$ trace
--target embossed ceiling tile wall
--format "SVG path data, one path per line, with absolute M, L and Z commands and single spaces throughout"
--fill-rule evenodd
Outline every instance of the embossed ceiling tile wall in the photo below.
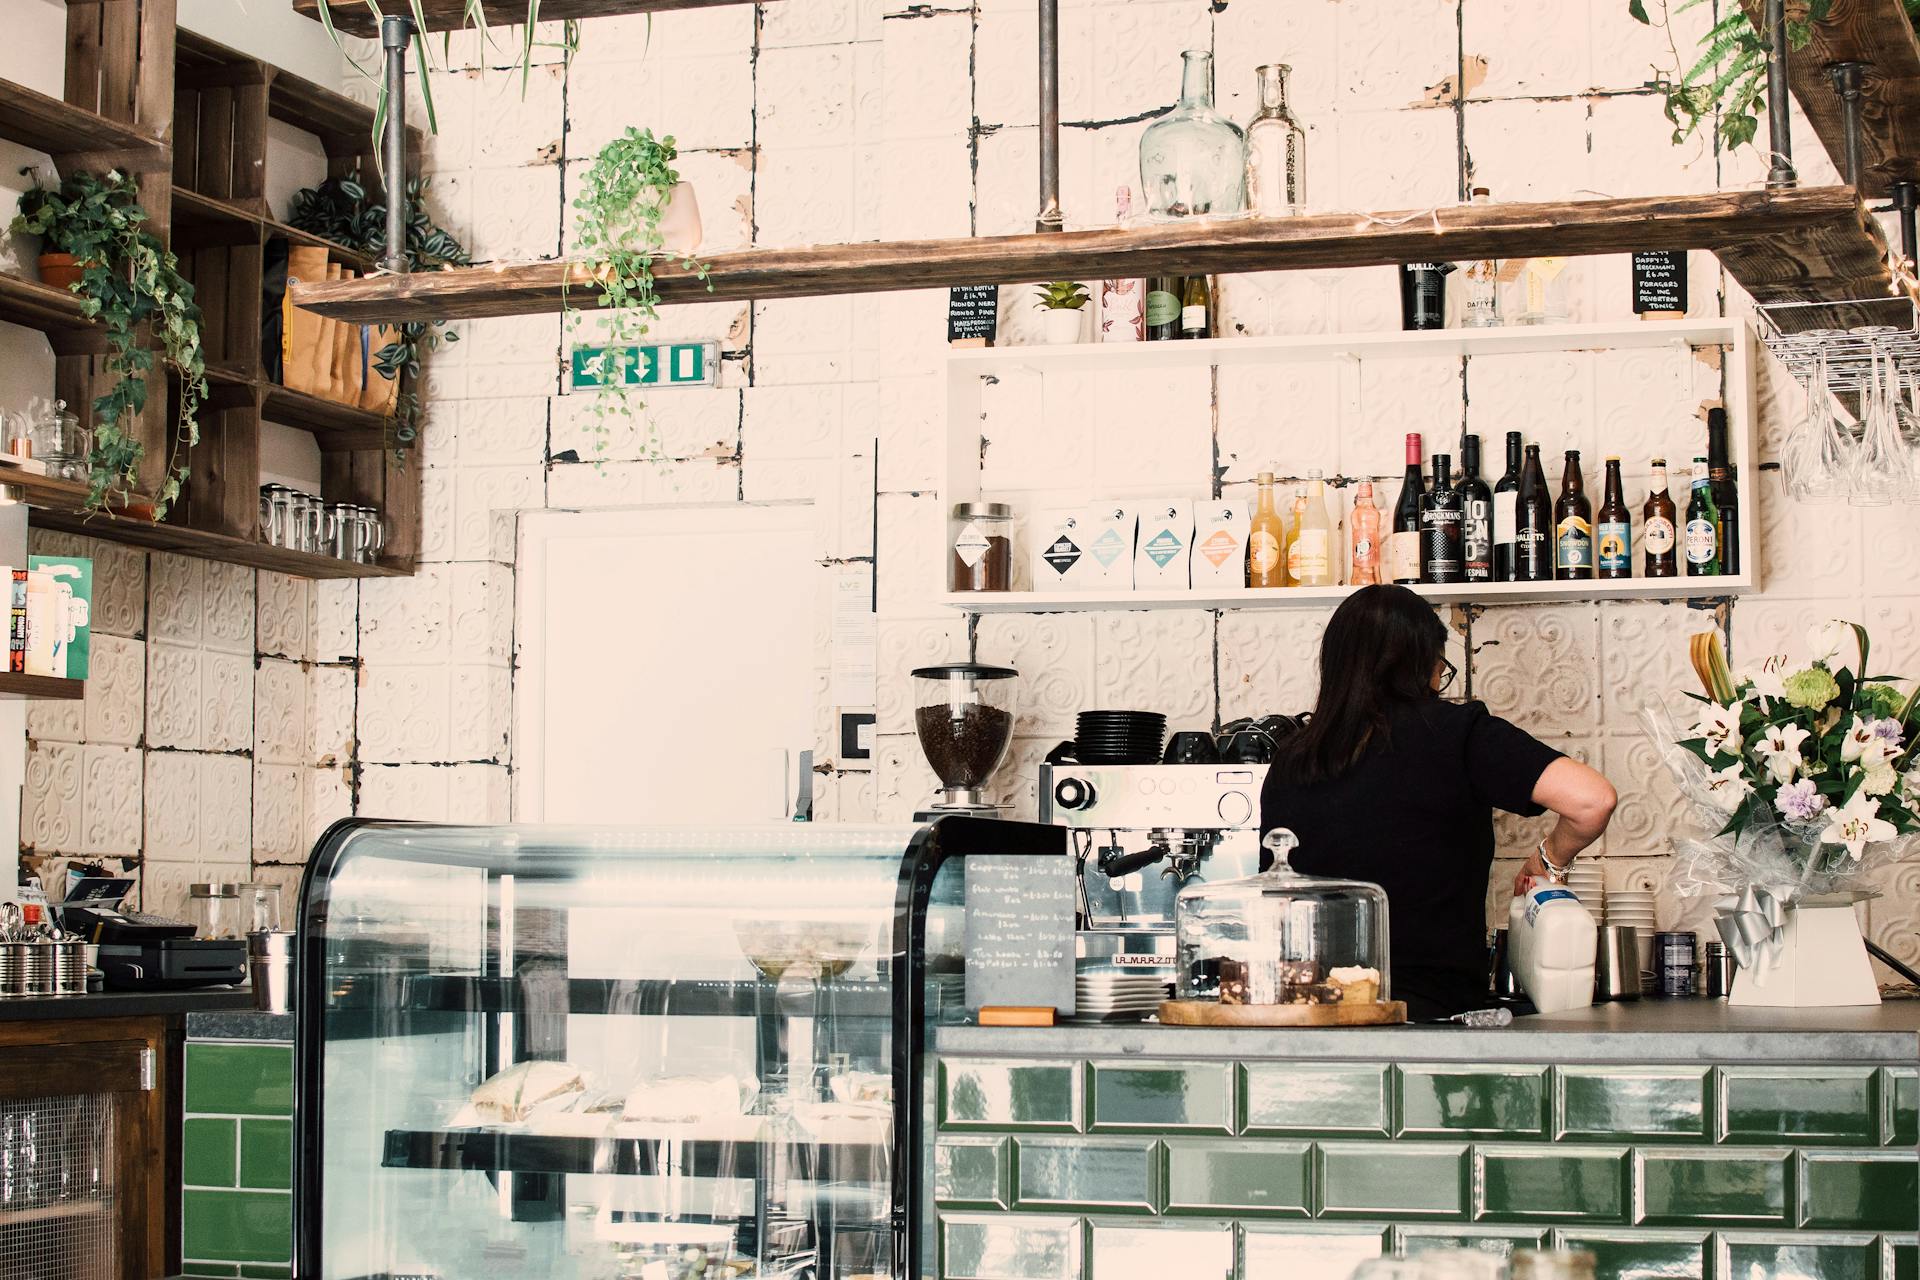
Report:
M 1651 67 L 1672 68 L 1675 47 L 1683 53 L 1697 49 L 1718 15 L 1710 5 L 1682 6 L 1676 3 L 1649 10 L 1656 23 L 1642 24 L 1630 17 L 1625 6 L 1608 0 L 1589 0 L 1595 87 L 1633 92 L 1645 89 Z M 1664 138 L 1672 127 L 1662 119 L 1661 128 L 1648 137 Z M 1675 148 L 1680 150 L 1712 153 L 1709 146 Z M 1656 25 L 1664 17 L 1669 29 Z
M 1358 375 L 1350 362 L 1327 361 L 1222 368 L 1218 373 L 1218 461 L 1222 483 L 1256 480 L 1259 471 L 1272 469 L 1280 476 L 1299 477 L 1316 468 L 1329 476 L 1342 472 L 1342 429 L 1357 408 Z
M 843 43 L 872 37 L 868 28 L 879 27 L 878 19 L 886 5 L 877 0 L 784 0 L 782 4 L 768 9 L 761 19 L 760 45 L 763 50 L 784 49 L 798 46 Z
M 549 165 L 558 158 L 566 125 L 565 110 L 566 69 L 558 64 L 533 67 L 527 74 L 487 72 L 478 77 L 472 97 L 474 113 L 472 163 L 476 169 L 489 170 Z
M 1909 857 L 1904 861 L 1883 865 L 1868 878 L 1881 895 L 1867 904 L 1868 934 L 1876 943 L 1911 967 L 1920 967 L 1920 864 Z M 1890 980 L 1890 972 L 1880 969 L 1883 980 Z
M 422 473 L 422 526 L 420 560 L 423 564 L 454 559 L 454 479 L 452 471 L 428 469 Z M 324 648 L 318 651 L 323 655 L 327 652 Z
M 1337 304 L 1329 297 L 1332 272 L 1268 272 L 1226 275 L 1218 278 L 1216 306 L 1224 334 L 1261 336 L 1327 333 L 1339 328 Z M 1239 381 L 1254 376 L 1282 373 L 1282 367 L 1234 366 L 1220 370 L 1223 393 L 1230 373 Z M 1302 368 L 1318 368 L 1311 362 Z
M 1563 738 L 1580 738 L 1598 729 L 1600 712 L 1598 614 L 1593 604 L 1490 608 L 1475 618 L 1472 627 L 1471 693 L 1493 711 L 1559 747 Z
M 741 500 L 750 503 L 805 501 L 822 501 L 837 505 L 836 483 L 838 463 L 827 459 L 768 459 L 755 461 L 750 459 L 741 468 Z
M 1468 57 L 1486 59 L 1486 76 L 1470 95 L 1475 98 L 1517 97 L 1567 93 L 1594 87 L 1593 54 L 1582 23 L 1569 24 L 1569 13 L 1585 17 L 1589 0 L 1565 0 L 1553 5 L 1537 5 L 1528 0 L 1464 0 L 1460 11 L 1462 48 Z M 1621 5 L 1620 20 L 1630 21 Z
M 152 609 L 148 621 L 148 633 L 152 638 L 195 643 L 201 641 L 203 621 L 207 608 L 205 585 L 207 561 L 164 553 L 153 553 L 152 558 Z M 130 629 L 127 634 L 137 633 Z
M 95 583 L 90 626 L 93 632 L 127 636 L 144 635 L 147 628 L 148 553 L 140 549 L 88 538 L 81 540 L 80 554 L 89 556 L 94 562 Z
M 202 879 L 197 863 L 155 863 L 150 861 L 140 868 L 140 910 L 177 919 L 186 917 L 189 885 Z
M 980 136 L 976 145 L 974 213 L 974 235 L 987 236 L 1015 234 L 1032 231 L 1038 206 L 1037 155 L 1037 131 L 1031 126 L 1008 127 Z M 1038 326 L 1017 310 L 1010 313 L 1004 305 L 1010 289 L 1002 288 L 1001 343 L 1006 344 L 1023 328 L 1037 339 Z M 1075 151 L 1072 129 L 1062 136 L 1062 190 L 1069 184 L 1069 158 Z M 1137 182 L 1137 170 L 1129 175 Z
M 317 660 L 330 662 L 354 659 L 358 652 L 359 581 L 355 580 L 322 580 L 311 585 L 314 613 L 314 651 Z
M 1416 431 L 1425 434 L 1428 452 L 1456 441 L 1466 416 L 1460 360 L 1425 357 L 1398 359 L 1372 359 L 1360 361 L 1358 413 L 1344 422 L 1341 440 L 1341 471 L 1354 475 L 1398 475 L 1404 466 L 1404 434 Z
M 1857 621 L 1867 615 L 1859 599 L 1834 597 L 1816 600 L 1775 600 L 1768 596 L 1740 600 L 1733 609 L 1729 661 L 1735 672 L 1747 669 L 1776 654 L 1785 655 L 1795 668 L 1807 660 L 1807 636 L 1810 629 L 1836 617 Z M 1885 637 L 1892 647 L 1900 643 L 1895 637 Z
M 1459 196 L 1458 125 L 1451 110 L 1368 109 L 1344 105 L 1340 111 L 1316 123 L 1316 131 L 1334 143 L 1310 152 L 1307 191 L 1308 209 L 1320 212 L 1359 210 L 1384 214 L 1456 204 Z M 1390 320 L 1396 328 L 1399 323 L 1397 298 Z
M 203 651 L 196 646 L 155 639 L 147 644 L 146 719 L 145 735 L 148 746 L 194 750 L 204 745 L 202 678 Z
M 308 737 L 304 747 L 304 763 L 319 765 L 345 764 L 353 759 L 354 747 L 357 671 L 351 667 L 319 666 L 309 671 L 306 723 Z
M 1653 602 L 1608 602 L 1600 604 L 1603 707 L 1600 720 L 1607 733 L 1634 737 L 1645 732 L 1638 713 L 1643 706 L 1665 706 L 1671 715 L 1690 723 L 1692 704 L 1683 693 L 1699 690 L 1688 653 L 1689 637 L 1698 632 L 1717 629 L 1714 614 L 1682 605 Z
M 461 468 L 455 479 L 455 518 L 451 558 L 462 560 L 492 560 L 510 563 L 514 555 L 515 513 L 521 509 L 542 506 L 542 470 L 536 465 L 518 466 Z
M 1706 833 L 1691 804 L 1684 798 L 1674 777 L 1651 737 L 1644 735 L 1611 737 L 1602 744 L 1603 754 L 1598 765 L 1614 785 L 1620 800 L 1605 837 L 1605 851 L 1611 856 L 1666 855 L 1674 839 Z M 1691 718 L 1678 721 L 1682 733 Z
M 1512 856 L 1522 860 L 1531 855 L 1540 840 L 1551 831 L 1557 819 L 1551 812 L 1535 817 L 1523 817 L 1497 809 L 1492 813 L 1496 856 Z M 1604 769 L 1603 745 L 1595 739 L 1570 739 L 1555 737 L 1550 740 L 1552 745 L 1566 754 L 1597 769 Z M 1496 876 L 1492 891 L 1510 893 L 1512 881 L 1500 882 Z M 1597 854 L 1600 849 L 1589 850 Z M 1504 903 L 1501 914 L 1504 918 Z
M 1220 614 L 1218 630 L 1219 676 L 1219 716 L 1222 721 L 1274 713 L 1291 714 L 1311 709 L 1317 696 L 1319 643 L 1332 609 L 1300 609 L 1269 612 L 1227 612 Z
M 85 741 L 110 745 L 139 746 L 144 731 L 146 659 L 144 642 L 97 633 L 91 637 L 90 664 L 83 705 Z
M 510 395 L 503 398 L 478 398 L 465 401 L 456 420 L 457 439 L 454 459 L 460 467 L 518 462 L 539 455 L 546 444 L 548 421 L 546 392 L 551 389 L 554 375 L 550 348 L 542 377 L 535 383 L 536 395 Z
M 251 764 L 245 757 L 233 755 L 207 755 L 200 760 L 202 859 L 244 863 L 249 859 L 251 846 Z
M 296 766 L 256 763 L 254 767 L 253 798 L 253 856 L 259 861 L 286 862 L 297 860 L 302 855 L 306 826 L 303 813 L 303 769 Z
M 357 812 L 363 816 L 394 820 L 447 821 L 450 815 L 448 800 L 449 772 L 444 768 L 421 765 L 392 765 L 368 764 L 360 773 Z
M 258 575 L 256 637 L 259 652 L 298 660 L 313 658 L 312 583 L 307 579 L 264 571 Z
M 142 752 L 130 747 L 88 744 L 83 749 L 83 819 L 81 835 L 82 851 L 90 855 L 137 855 L 142 847 L 143 769 Z
M 1786 440 L 1800 429 L 1809 403 L 1808 396 L 1795 379 L 1777 361 L 1766 359 L 1758 362 L 1756 411 L 1760 426 L 1757 449 L 1761 462 L 1777 462 Z
M 443 190 L 452 221 L 441 224 L 469 227 L 466 244 L 475 260 L 523 260 L 556 255 L 560 240 L 561 181 L 558 166 L 480 171 L 436 179 L 435 191 Z
M 448 632 L 452 566 L 423 566 L 412 578 L 370 579 L 363 583 L 360 614 L 361 654 L 373 662 L 437 662 L 446 660 L 453 646 Z
M 209 649 L 200 655 L 202 709 L 201 718 L 201 742 L 208 751 L 235 752 L 247 750 L 252 743 L 253 695 L 253 659 L 247 654 L 221 652 Z
M 1666 145 L 1662 138 L 1673 128 L 1664 116 L 1664 101 L 1656 95 L 1639 92 L 1589 98 L 1592 151 L 1589 162 L 1591 186 L 1595 192 L 1612 194 L 1656 191 L 1675 195 L 1712 193 L 1718 186 L 1717 157 L 1712 147 L 1697 140 L 1680 146 Z M 1639 27 L 1609 0 L 1602 0 L 1611 15 L 1624 26 Z M 1638 75 L 1637 90 L 1647 81 L 1649 63 L 1643 62 L 1631 72 Z M 1618 59 L 1608 59 L 1609 67 L 1624 77 Z M 1697 46 L 1681 45 L 1687 51 Z
M 503 823 L 509 820 L 510 778 L 505 767 L 477 764 L 462 764 L 448 770 L 449 814 L 460 815 L 461 822 Z
M 945 589 L 945 507 L 933 493 L 882 494 L 877 500 L 877 541 L 880 548 L 876 568 L 880 615 L 903 618 L 941 616 L 935 597 Z
M 1215 614 L 1197 610 L 1175 612 L 1094 614 L 1093 650 L 1095 657 L 1092 704 L 1107 708 L 1155 710 L 1167 715 L 1169 733 L 1184 729 L 1210 729 L 1215 722 Z
M 1033 4 L 1023 7 L 992 8 L 982 5 L 977 17 L 973 53 L 973 115 L 984 126 L 1033 128 L 1037 122 L 1037 27 Z M 1095 15 L 1085 6 L 1063 5 L 1060 17 L 1060 99 L 1063 120 L 1081 121 L 1104 118 L 1094 105 L 1093 68 Z M 1177 95 L 1178 84 L 1167 85 L 1163 74 L 1149 87 L 1156 91 L 1155 105 L 1170 106 Z M 1177 60 L 1177 53 L 1165 53 L 1163 61 Z
M 1095 453 L 1094 379 L 1081 374 L 1041 378 L 1009 373 L 983 385 L 980 394 L 982 451 L 980 482 L 983 493 L 998 495 L 1079 482 L 1083 492 L 1093 470 Z
M 304 763 L 307 743 L 306 719 L 307 697 L 307 676 L 299 664 L 273 659 L 261 659 L 254 678 L 253 736 L 253 755 L 256 763 L 289 766 Z
M 741 435 L 742 454 L 750 459 L 836 458 L 842 452 L 842 434 L 846 419 L 846 387 L 835 382 L 811 385 L 757 386 L 745 390 Z
M 968 11 L 936 11 L 884 23 L 878 93 L 883 104 L 880 135 L 887 139 L 949 138 L 964 135 L 973 120 L 973 87 L 971 73 L 974 18 Z
M 602 507 L 627 507 L 643 505 L 648 479 L 660 464 L 649 462 L 608 462 L 604 463 L 555 464 L 550 468 L 547 486 L 547 503 L 550 508 L 563 510 L 584 510 Z
M 1244 124 L 1259 108 L 1256 67 L 1273 61 L 1291 65 L 1288 100 L 1309 130 L 1308 155 L 1331 154 L 1333 147 L 1329 135 L 1315 131 L 1352 92 L 1343 79 L 1338 24 L 1343 7 L 1339 0 L 1306 0 L 1290 5 L 1230 5 L 1214 15 L 1212 44 L 1216 59 L 1217 101 L 1233 121 Z M 1309 172 L 1310 187 L 1318 175 Z
M 442 666 L 387 666 L 369 663 L 363 674 L 358 722 L 360 760 L 371 763 L 394 763 L 448 760 L 451 713 L 449 668 Z
M 1473 185 L 1488 186 L 1496 201 L 1536 201 L 1578 199 L 1591 188 L 1589 145 L 1591 125 L 1585 100 L 1468 102 L 1462 117 Z
M 1077 713 L 1096 706 L 1093 617 L 1086 614 L 1033 615 L 998 614 L 982 616 L 978 628 L 978 654 L 980 662 L 1009 666 L 1020 672 L 1019 704 L 1015 727 L 1016 735 L 1054 736 L 1055 741 L 1072 736 Z
M 512 702 L 509 672 L 500 667 L 460 665 L 450 668 L 450 721 L 447 740 L 448 758 L 457 761 L 506 761 L 511 722 Z
M 1592 356 L 1581 351 L 1469 357 L 1465 362 L 1468 429 L 1481 435 L 1483 444 L 1483 472 L 1494 478 L 1504 466 L 1504 433 L 1521 430 L 1526 442 L 1541 445 L 1543 465 L 1557 493 L 1564 449 L 1580 448 L 1591 470 L 1595 449 L 1595 377 Z M 1429 452 L 1456 443 L 1443 434 L 1438 443 L 1429 443 Z M 1544 415 L 1541 406 L 1553 406 Z
M 493 564 L 459 564 L 450 567 L 449 592 L 449 657 L 456 662 L 505 666 L 512 657 L 513 569 Z
M 763 246 L 790 246 L 824 243 L 844 243 L 857 239 L 854 195 L 857 178 L 852 144 L 817 146 L 791 145 L 777 148 L 764 143 L 755 176 L 756 222 L 755 244 Z
M 1165 371 L 1114 371 L 1093 379 L 1093 472 L 1086 480 L 1092 492 L 1104 494 L 1203 495 L 1210 492 L 1212 456 L 1211 376 L 1206 368 Z
M 886 141 L 870 157 L 887 179 L 877 185 L 879 219 L 876 234 L 883 239 L 905 239 L 961 237 L 971 234 L 972 158 L 970 141 L 964 134 L 943 137 Z M 1092 212 L 1091 201 L 1082 206 Z
M 352 815 L 354 811 L 352 791 L 346 779 L 344 767 L 305 769 L 302 776 L 304 829 L 301 851 L 303 861 L 330 825 L 334 822 Z
M 1856 617 L 1842 614 L 1847 620 L 1861 622 L 1868 630 L 1871 642 L 1869 658 L 1870 675 L 1895 675 L 1910 681 L 1920 677 L 1920 595 L 1870 596 L 1864 602 L 1864 615 Z M 1805 658 L 1806 652 L 1804 647 L 1795 650 L 1795 658 Z M 1907 580 L 1903 585 L 1912 585 L 1912 580 Z
M 1048 737 L 1017 737 L 1012 744 L 1004 761 L 995 774 L 988 788 L 990 802 L 1009 806 L 1005 816 L 1013 820 L 1033 822 L 1038 820 L 1038 774 L 1047 754 L 1056 747 L 1061 739 Z
M 878 738 L 873 769 L 876 821 L 897 822 L 909 820 L 914 812 L 927 806 L 940 786 L 939 780 L 927 764 L 915 735 L 882 735 Z
M 1920 522 L 1914 518 L 1914 508 L 1903 503 L 1888 507 L 1863 509 L 1859 513 L 1861 538 L 1859 555 L 1853 563 L 1857 582 L 1870 593 L 1891 589 L 1905 589 L 1907 584 L 1920 583 Z M 1845 570 L 1836 571 L 1838 562 L 1828 567 L 1831 590 L 1850 590 Z M 1842 519 L 1840 512 L 1828 512 L 1829 519 Z
M 150 751 L 145 756 L 144 815 L 144 855 L 149 862 L 193 862 L 199 858 L 203 842 L 200 791 L 202 761 L 210 758 L 196 753 L 169 751 Z
M 700 253 L 711 254 L 744 248 L 753 243 L 754 177 L 752 166 L 753 151 L 743 150 L 684 152 L 675 164 L 683 182 L 694 185 L 700 207 L 703 236 Z M 702 305 L 677 306 L 666 311 L 652 335 L 658 340 L 679 340 L 685 332 L 712 339 L 734 334 L 726 348 L 737 351 L 745 344 L 744 330 L 735 328 L 747 310 L 745 303 L 714 303 Z M 568 192 L 578 191 L 578 174 L 570 175 Z
M 708 459 L 658 464 L 639 464 L 642 500 L 648 505 L 662 506 L 707 504 L 737 501 L 740 497 L 740 470 L 736 458 Z
M 1338 91 L 1345 102 L 1364 107 L 1399 107 L 1426 100 L 1432 88 L 1456 73 L 1459 44 L 1457 0 L 1369 0 L 1359 5 L 1342 0 L 1334 6 L 1337 24 L 1335 44 L 1339 73 Z
M 83 799 L 83 772 L 84 748 L 76 743 L 29 742 L 23 794 L 22 841 L 37 853 L 80 852 L 84 822 Z
M 86 740 L 84 702 L 66 699 L 48 700 L 30 700 L 27 706 L 26 728 L 29 739 L 75 743 Z M 96 670 L 89 682 L 88 695 L 93 695 L 92 683 L 99 678 Z
M 255 582 L 256 571 L 246 566 L 207 561 L 204 565 L 204 582 L 203 613 L 201 621 L 203 642 L 209 650 L 250 654 L 254 651 L 256 616 Z
M 1621 455 L 1624 472 L 1631 473 L 1638 483 L 1628 487 L 1628 503 L 1636 518 L 1645 496 L 1650 457 L 1665 456 L 1675 477 L 1684 460 L 1705 452 L 1706 434 L 1704 419 L 1690 402 L 1695 361 L 1690 352 L 1677 348 L 1651 348 L 1593 353 L 1589 358 L 1595 395 L 1595 430 L 1585 459 L 1589 469 L 1588 485 L 1598 502 L 1604 477 L 1603 458 L 1609 454 Z

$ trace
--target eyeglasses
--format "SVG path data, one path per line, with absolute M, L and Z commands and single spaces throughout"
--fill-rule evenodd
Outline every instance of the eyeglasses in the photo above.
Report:
M 1443 669 L 1436 691 L 1443 694 L 1451 687 L 1458 673 L 1457 669 L 1451 661 L 1443 658 L 1441 662 Z

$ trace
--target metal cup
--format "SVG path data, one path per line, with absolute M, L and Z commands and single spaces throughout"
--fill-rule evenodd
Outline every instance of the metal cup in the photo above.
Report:
M 27 995 L 27 954 L 30 944 L 22 942 L 0 943 L 0 998 L 17 998 Z
M 1517 978 L 1511 967 L 1509 955 L 1509 931 L 1503 928 L 1495 930 L 1491 953 L 1491 992 L 1495 997 L 1517 999 L 1523 994 Z
M 55 944 L 48 941 L 36 941 L 26 944 L 26 994 L 33 996 L 49 996 L 55 993 L 56 987 Z
M 290 1013 L 293 1005 L 294 946 L 296 936 L 292 931 L 276 930 L 259 930 L 248 934 L 249 973 L 257 1011 L 269 1013 Z
M 1724 998 L 1729 997 L 1734 974 L 1738 966 L 1723 942 L 1708 942 L 1705 946 L 1705 960 L 1703 968 L 1703 994 L 1710 998 Z
M 1595 1001 L 1627 1001 L 1640 999 L 1642 988 L 1637 931 L 1634 927 L 1607 925 L 1600 929 L 1597 946 L 1595 977 Z
M 54 972 L 55 994 L 62 996 L 78 996 L 87 994 L 88 965 L 87 960 L 88 943 L 76 938 L 49 944 L 54 952 Z

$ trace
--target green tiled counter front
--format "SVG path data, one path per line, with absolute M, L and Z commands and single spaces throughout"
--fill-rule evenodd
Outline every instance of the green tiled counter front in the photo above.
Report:
M 1920 1280 L 1920 1078 L 1911 1059 L 1874 1063 L 1375 1061 L 1288 1060 L 1286 1033 L 1276 1033 L 1270 1055 L 1113 1058 L 1110 1053 L 1071 1055 L 1078 1032 L 1062 1027 L 1044 1054 L 1045 1032 L 1017 1032 L 1019 1053 L 992 1056 L 993 1035 L 967 1028 L 963 1051 L 936 1050 L 934 1186 L 940 1280 L 1101 1280 L 1145 1276 L 1194 1280 L 1344 1280 L 1360 1258 L 1450 1244 L 1495 1249 L 1560 1243 L 1594 1250 L 1603 1280 L 1691 1276 L 1711 1280 Z M 1501 1038 L 1479 1032 L 1490 1060 Z M 1163 1052 L 1170 1033 L 1156 1029 L 1153 1049 Z
M 184 1271 L 190 1276 L 283 1280 L 292 1273 L 292 1046 L 286 1043 L 189 1039 L 185 1051 L 181 1222 Z

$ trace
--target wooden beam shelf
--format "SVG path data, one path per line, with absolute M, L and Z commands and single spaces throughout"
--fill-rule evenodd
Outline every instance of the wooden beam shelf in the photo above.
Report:
M 0 699 L 78 700 L 84 697 L 85 682 L 81 680 L 10 672 L 0 672 Z M 0 1225 L 5 1225 L 5 1219 L 0 1217 Z
M 52 155 L 63 169 L 118 167 L 135 171 L 163 171 L 170 161 L 167 142 L 135 126 L 112 120 L 94 112 L 8 80 L 0 80 L 0 138 Z
M 236 202 L 204 195 L 183 186 L 173 187 L 173 245 L 178 250 L 223 245 L 247 245 L 264 239 L 283 238 L 293 244 L 326 248 L 331 258 L 361 272 L 370 272 L 377 266 L 369 255 L 286 224 Z
M 539 12 L 540 21 L 565 20 L 718 7 L 748 2 L 744 0 L 542 0 Z M 328 11 L 332 22 L 339 30 L 363 37 L 378 36 L 378 25 L 365 0 L 333 0 Z M 419 0 L 419 7 L 428 31 L 455 31 L 466 26 L 467 0 Z M 393 16 L 414 16 L 414 0 L 379 0 L 382 13 Z M 310 18 L 320 20 L 320 0 L 293 0 L 294 11 Z M 505 25 L 508 14 L 497 5 L 488 17 L 498 25 Z
M 375 109 L 335 90 L 260 61 L 202 35 L 181 28 L 178 33 L 176 64 L 181 84 L 196 86 L 266 83 L 268 116 L 317 136 L 329 157 L 368 157 L 370 179 Z M 408 126 L 409 150 L 418 151 L 424 142 L 425 132 L 416 126 Z M 351 9 L 361 18 L 368 17 L 362 0 L 342 0 L 336 11 Z M 345 31 L 349 24 L 342 22 L 338 24 Z
M 833 295 L 1039 280 L 1364 267 L 1413 261 L 1602 254 L 1658 249 L 1712 249 L 1762 301 L 1886 295 L 1892 286 L 1883 234 L 1849 187 L 1588 201 L 1452 206 L 1430 212 L 1194 221 L 1075 232 L 742 250 L 710 256 L 708 282 L 670 261 L 654 265 L 661 301 L 675 303 Z M 565 301 L 591 308 L 597 296 L 588 269 L 577 261 L 542 261 L 335 282 L 304 282 L 294 287 L 295 303 L 336 319 L 387 323 L 558 312 Z
M 1841 101 L 1826 68 L 1842 61 L 1870 64 L 1864 74 L 1860 107 L 1862 131 L 1862 193 L 1871 199 L 1886 197 L 1892 179 L 1920 178 L 1920 42 L 1900 0 L 1848 0 L 1833 6 L 1826 19 L 1814 24 L 1809 45 L 1788 55 L 1789 80 L 1801 115 L 1810 124 L 1835 164 L 1844 170 L 1846 149 Z M 1765 0 L 1741 0 L 1746 13 L 1759 26 Z
M 84 314 L 82 300 L 70 291 L 0 273 L 0 322 L 38 330 L 47 335 L 57 354 L 73 354 L 104 350 L 104 332 Z

